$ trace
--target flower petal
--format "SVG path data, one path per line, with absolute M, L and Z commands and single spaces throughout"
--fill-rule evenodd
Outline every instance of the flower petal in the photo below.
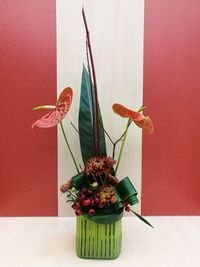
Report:
M 55 109 L 51 112 L 47 114 L 35 122 L 32 126 L 32 128 L 36 126 L 36 127 L 47 128 L 53 127 L 59 124 L 64 118 L 68 112 L 70 108 L 72 102 L 73 92 L 71 88 L 69 87 L 68 87 L 63 90 L 58 99 Z
M 150 118 L 147 116 L 146 117 L 144 116 L 143 120 L 139 122 L 134 121 L 136 124 L 138 126 L 144 130 L 144 132 L 148 134 L 152 134 L 154 130 L 153 124 Z
M 114 112 L 122 117 L 126 118 L 130 118 L 131 119 L 135 122 L 139 122 L 139 121 L 143 120 L 144 116 L 139 112 L 131 111 L 133 110 L 128 109 L 122 105 L 117 103 L 114 103 L 112 107 Z
M 70 87 L 66 87 L 68 88 L 65 88 L 62 92 L 59 97 L 56 105 L 56 109 L 57 109 L 62 113 L 64 113 L 64 117 L 66 115 L 70 108 L 72 101 L 73 96 L 73 92 L 71 88 Z
M 59 111 L 55 109 L 55 110 L 47 114 L 38 120 L 34 123 L 33 122 L 32 129 L 33 127 L 48 128 L 53 127 L 57 125 L 61 120 L 60 119 L 60 113 Z
M 154 129 L 153 124 L 151 120 L 148 116 L 144 116 L 141 112 L 131 111 L 133 110 L 128 109 L 122 105 L 116 103 L 115 105 L 114 103 L 112 107 L 114 112 L 122 117 L 131 119 L 135 124 L 144 130 L 144 132 L 149 134 L 153 133 Z

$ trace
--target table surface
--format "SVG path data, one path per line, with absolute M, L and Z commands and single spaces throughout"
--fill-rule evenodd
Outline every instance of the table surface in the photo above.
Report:
M 75 218 L 69 217 L 28 217 L 0 218 L 0 266 L 3 267 L 47 267 L 85 266 L 89 267 L 94 265 L 97 266 L 121 266 L 124 264 L 128 267 L 142 267 L 146 266 L 151 267 L 200 267 L 200 217 L 147 217 L 147 219 L 156 227 L 153 229 L 140 222 L 136 217 L 123 217 L 123 239 L 121 256 L 114 260 L 91 260 L 81 259 L 76 256 L 75 249 L 75 229 L 76 223 Z

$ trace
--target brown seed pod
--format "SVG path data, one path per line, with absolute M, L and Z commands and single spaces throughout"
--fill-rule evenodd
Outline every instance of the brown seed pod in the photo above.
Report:
M 60 187 L 60 191 L 63 193 L 67 192 L 68 190 L 72 188 L 72 181 L 70 180 L 68 181 Z
M 114 185 L 117 185 L 119 182 L 119 180 L 115 177 L 110 174 L 109 173 L 107 177 L 109 181 L 109 182 Z

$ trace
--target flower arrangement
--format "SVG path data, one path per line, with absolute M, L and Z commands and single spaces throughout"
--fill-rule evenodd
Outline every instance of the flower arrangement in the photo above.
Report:
M 63 120 L 70 109 L 73 98 L 73 90 L 69 87 L 65 88 L 60 95 L 57 101 L 56 105 L 46 105 L 35 107 L 34 110 L 43 109 L 50 109 L 51 111 L 33 123 L 33 127 L 49 128 L 60 125 L 69 152 L 77 174 L 60 186 L 60 191 L 67 196 L 67 202 L 70 203 L 77 217 L 83 217 L 97 224 L 118 222 L 125 212 L 133 212 L 137 217 L 150 226 L 152 226 L 149 222 L 136 212 L 132 210 L 131 206 L 138 203 L 137 192 L 133 185 L 128 177 L 126 177 L 120 180 L 117 173 L 122 157 L 127 136 L 129 129 L 133 122 L 147 134 L 153 133 L 153 125 L 151 119 L 143 114 L 145 107 L 143 106 L 136 111 L 131 110 L 120 104 L 116 103 L 112 106 L 113 112 L 122 117 L 127 119 L 126 128 L 117 141 L 113 141 L 103 125 L 103 121 L 98 100 L 98 94 L 96 77 L 89 32 L 84 9 L 81 10 L 86 31 L 86 44 L 87 68 L 83 65 L 81 88 L 80 103 L 78 121 L 78 129 L 72 124 L 79 135 L 81 152 L 83 161 L 83 164 L 78 164 L 73 153 L 63 126 Z M 112 155 L 107 155 L 105 138 L 107 137 L 113 145 Z M 116 148 L 120 144 L 119 154 L 117 158 L 115 152 Z

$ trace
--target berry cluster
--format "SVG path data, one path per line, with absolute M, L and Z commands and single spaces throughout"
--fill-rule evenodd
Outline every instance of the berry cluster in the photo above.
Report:
M 82 188 L 80 191 L 78 196 L 72 207 L 75 211 L 75 214 L 78 216 L 82 215 L 82 209 L 86 210 L 89 215 L 92 216 L 95 214 L 95 209 L 98 208 L 103 208 L 105 205 L 101 203 L 99 198 L 91 189 L 87 188 Z
M 72 184 L 71 180 L 61 186 L 60 190 L 63 194 L 64 193 L 68 192 L 67 198 L 68 198 L 67 202 L 69 202 L 73 203 L 71 207 L 75 210 L 75 214 L 78 216 L 82 215 L 83 213 L 87 213 L 91 216 L 95 215 L 95 210 L 104 208 L 106 206 L 110 206 L 114 205 L 117 201 L 117 199 L 115 195 L 115 191 L 113 189 L 112 185 L 110 184 L 100 186 L 99 187 L 97 182 L 90 184 L 90 188 L 86 188 L 86 187 L 83 188 L 78 191 L 73 187 L 72 188 Z M 123 204 L 125 211 L 127 212 L 131 211 L 131 209 L 130 205 L 126 200 Z M 118 182 L 118 181 L 114 176 L 113 178 Z

